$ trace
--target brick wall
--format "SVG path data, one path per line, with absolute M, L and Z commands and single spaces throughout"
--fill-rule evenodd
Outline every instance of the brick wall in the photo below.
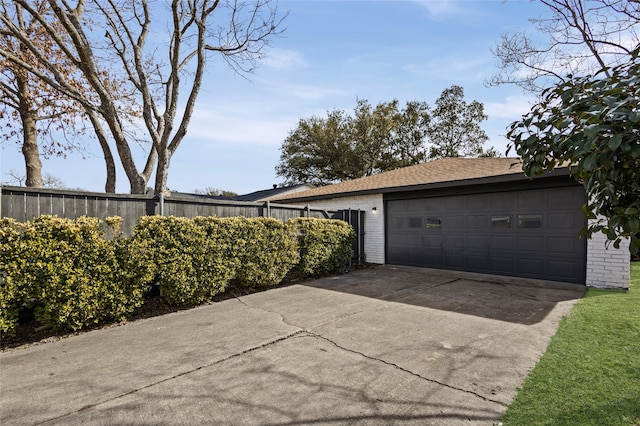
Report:
M 384 264 L 385 260 L 384 219 L 384 207 L 382 194 L 334 198 L 330 199 L 313 201 L 308 203 L 311 206 L 328 210 L 349 209 L 357 209 L 365 211 L 364 227 L 365 235 L 364 234 L 365 261 L 369 263 Z
M 587 286 L 603 288 L 619 288 L 624 289 L 629 288 L 630 276 L 630 263 L 629 242 L 622 241 L 619 249 L 614 248 L 613 243 L 606 245 L 607 239 L 603 233 L 592 234 L 591 239 L 587 241 L 587 259 L 586 282 Z

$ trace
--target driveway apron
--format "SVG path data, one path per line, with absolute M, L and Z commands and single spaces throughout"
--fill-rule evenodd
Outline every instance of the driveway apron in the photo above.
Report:
M 279 425 L 307 424 L 320 425 L 354 424 L 489 425 L 497 423 L 523 381 L 546 348 L 559 323 L 585 291 L 583 285 L 547 285 L 521 280 L 514 284 L 495 279 L 416 268 L 385 265 L 304 283 L 281 287 L 192 309 L 0 353 L 0 425 L 111 425 L 204 424 Z

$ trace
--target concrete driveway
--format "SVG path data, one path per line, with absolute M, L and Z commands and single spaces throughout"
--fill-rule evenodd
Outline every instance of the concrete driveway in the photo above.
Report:
M 504 283 L 500 278 L 485 280 L 477 276 L 405 267 L 382 266 L 302 284 L 287 286 L 190 310 L 96 331 L 40 345 L 0 353 L 0 424 L 102 425 L 250 424 L 261 425 L 414 424 L 427 425 L 496 424 L 525 378 L 544 351 L 559 322 L 585 290 L 579 286 L 540 287 L 523 281 L 518 285 Z

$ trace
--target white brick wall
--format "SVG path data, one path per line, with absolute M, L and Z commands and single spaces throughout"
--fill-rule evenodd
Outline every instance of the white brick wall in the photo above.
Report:
M 614 247 L 612 242 L 607 246 L 607 238 L 603 233 L 592 234 L 591 239 L 587 241 L 587 259 L 586 282 L 586 286 L 605 288 L 619 288 L 624 289 L 629 288 L 630 276 L 630 264 L 629 241 L 623 241 L 618 250 Z
M 384 207 L 382 194 L 343 197 L 314 201 L 307 203 L 314 207 L 330 210 L 347 209 L 357 209 L 365 211 L 364 228 L 365 235 L 364 236 L 365 258 L 366 262 L 380 264 L 385 264 L 384 217 Z M 376 210 L 372 210 L 375 206 Z

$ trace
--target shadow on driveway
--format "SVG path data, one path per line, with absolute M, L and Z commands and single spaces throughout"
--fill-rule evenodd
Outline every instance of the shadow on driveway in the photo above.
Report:
M 353 274 L 348 274 L 302 283 L 306 286 L 335 291 L 388 301 L 482 317 L 497 320 L 528 325 L 536 324 L 544 319 L 557 303 L 582 298 L 586 286 L 575 284 L 555 283 L 532 280 L 472 274 L 402 266 L 382 265 L 370 269 L 360 270 Z

